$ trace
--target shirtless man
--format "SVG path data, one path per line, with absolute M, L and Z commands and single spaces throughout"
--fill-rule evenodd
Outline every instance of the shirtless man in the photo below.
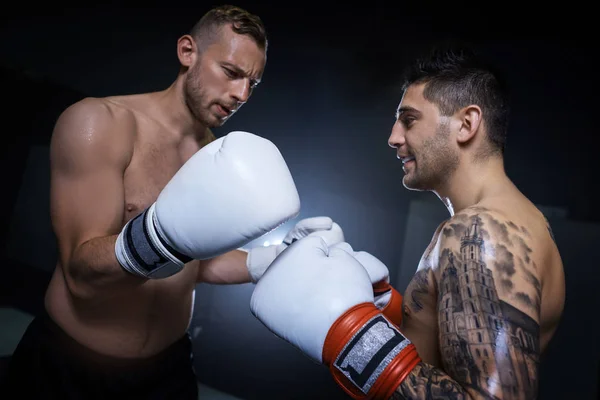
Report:
M 562 314 L 565 297 L 565 284 L 561 258 L 545 216 L 518 190 L 504 172 L 503 155 L 508 116 L 508 106 L 503 86 L 499 78 L 469 51 L 449 48 L 436 51 L 409 70 L 389 141 L 403 164 L 405 188 L 432 191 L 444 202 L 451 216 L 436 230 L 404 295 L 403 316 L 398 326 L 376 308 L 371 288 L 373 263 L 357 255 L 348 244 L 329 246 L 318 238 L 304 238 L 292 245 L 273 262 L 255 288 L 251 302 L 252 311 L 269 329 L 298 348 L 315 361 L 328 366 L 335 380 L 348 394 L 357 399 L 534 399 L 538 394 L 540 357 L 554 334 Z
M 12 358 L 5 393 L 14 388 L 21 398 L 92 399 L 128 398 L 197 399 L 197 387 L 193 369 L 190 339 L 187 332 L 194 303 L 194 292 L 197 282 L 224 284 L 251 282 L 287 244 L 243 251 L 241 247 L 299 214 L 300 201 L 293 179 L 279 151 L 270 141 L 245 132 L 233 132 L 217 140 L 209 129 L 220 126 L 247 101 L 261 79 L 266 61 L 267 39 L 261 19 L 237 7 L 225 6 L 210 10 L 189 32 L 177 41 L 177 54 L 182 67 L 174 83 L 163 91 L 134 95 L 85 99 L 67 108 L 57 120 L 51 142 L 51 218 L 58 242 L 60 256 L 45 297 L 45 314 L 37 316 L 28 328 Z M 330 229 L 333 222 L 325 217 L 303 220 L 288 234 L 288 242 L 311 232 Z

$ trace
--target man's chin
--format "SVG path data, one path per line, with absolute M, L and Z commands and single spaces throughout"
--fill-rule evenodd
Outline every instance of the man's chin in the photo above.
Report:
M 413 180 L 407 179 L 407 176 L 404 176 L 402 183 L 405 188 L 412 191 L 427 191 L 428 189 L 424 187 L 417 182 Z
M 205 122 L 206 126 L 209 128 L 218 128 L 224 125 L 228 118 L 222 118 L 215 115 L 211 115 Z
M 233 114 L 230 114 L 225 117 L 216 116 L 215 123 L 216 124 L 215 128 L 218 127 L 222 126 L 231 118 Z
M 225 122 L 224 120 L 218 120 L 214 121 L 211 121 L 207 126 L 212 129 L 219 128 L 223 126 Z

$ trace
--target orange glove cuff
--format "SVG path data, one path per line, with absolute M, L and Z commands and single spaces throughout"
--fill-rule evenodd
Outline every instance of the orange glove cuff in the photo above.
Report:
M 403 302 L 403 298 L 401 294 L 394 289 L 394 288 L 390 286 L 391 292 L 391 296 L 389 301 L 387 305 L 381 310 L 386 317 L 393 323 L 398 327 L 400 327 L 402 322 L 403 313 L 402 306 Z
M 396 326 L 382 314 L 380 310 L 372 303 L 363 303 L 352 308 L 342 315 L 331 327 L 325 341 L 323 351 L 323 361 L 329 368 L 335 380 L 345 392 L 355 399 L 388 399 L 410 372 L 420 361 L 414 345 L 400 333 Z
M 385 280 L 381 280 L 373 285 L 374 296 L 380 295 L 388 291 L 391 287 L 389 283 Z
M 386 317 L 393 322 L 396 326 L 400 327 L 401 325 L 403 313 L 402 308 L 403 299 L 402 295 L 387 282 L 388 281 L 383 280 L 374 284 L 373 287 L 374 296 L 376 297 L 384 294 L 387 292 L 391 292 L 390 299 L 386 305 L 381 310 Z

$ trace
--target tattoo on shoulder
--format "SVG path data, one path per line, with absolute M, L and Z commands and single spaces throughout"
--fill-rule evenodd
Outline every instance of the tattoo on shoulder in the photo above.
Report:
M 414 275 L 411 282 L 410 301 L 411 307 L 413 312 L 417 312 L 423 309 L 423 299 L 428 297 L 429 287 L 429 282 L 428 277 L 429 269 L 421 269 Z
M 456 268 L 462 268 L 462 272 L 468 272 L 464 269 L 477 269 L 483 274 L 481 283 L 486 286 L 486 277 L 490 277 L 488 282 L 498 290 L 501 297 L 516 301 L 519 305 L 528 307 L 532 313 L 536 313 L 540 305 L 541 295 L 541 284 L 536 274 L 538 268 L 532 257 L 533 250 L 529 245 L 530 235 L 525 227 L 520 227 L 510 221 L 501 221 L 489 213 L 481 212 L 475 215 L 462 215 L 444 229 L 442 234 L 447 238 L 453 238 L 460 243 L 460 254 L 455 254 L 450 248 L 442 249 L 440 263 L 446 258 L 449 264 L 456 264 Z M 516 288 L 513 282 L 513 276 L 518 273 L 531 285 L 525 293 Z M 483 260 L 487 252 L 493 262 L 491 266 L 495 272 L 494 277 Z M 481 263 L 477 266 L 473 263 L 477 260 Z
M 541 295 L 541 284 L 536 276 L 537 266 L 531 256 L 533 251 L 529 244 L 530 237 L 528 231 L 512 222 L 499 220 L 489 213 L 480 212 L 476 215 L 461 216 L 444 230 L 443 234 L 448 238 L 452 237 L 458 241 L 457 245 L 442 249 L 439 262 L 441 274 L 438 290 L 438 316 L 440 323 L 440 345 L 445 371 L 463 386 L 480 393 L 485 397 L 516 398 L 534 398 L 537 392 L 537 377 L 539 346 L 539 325 L 529 314 L 536 315 L 539 311 Z M 525 278 L 517 285 L 513 284 L 515 274 Z M 446 383 L 445 388 L 451 391 L 452 385 Z M 461 398 L 458 391 L 452 398 Z M 428 382 L 436 381 L 432 374 Z
M 556 243 L 556 241 L 551 227 L 550 223 L 546 217 L 544 217 L 545 219 L 546 224 L 548 232 L 553 241 Z

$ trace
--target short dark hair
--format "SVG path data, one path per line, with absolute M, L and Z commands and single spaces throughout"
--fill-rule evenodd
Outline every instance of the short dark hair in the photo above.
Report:
M 504 154 L 510 110 L 509 101 L 508 86 L 499 72 L 470 45 L 463 43 L 450 42 L 436 45 L 427 55 L 419 58 L 405 70 L 402 90 L 405 91 L 410 85 L 425 83 L 423 95 L 429 101 L 435 104 L 443 115 L 450 116 L 461 108 L 475 103 L 482 109 L 484 125 L 486 129 L 491 152 L 495 153 Z
M 194 25 L 189 33 L 197 42 L 200 48 L 200 43 L 206 44 L 212 42 L 218 31 L 222 26 L 231 25 L 233 31 L 238 34 L 242 35 L 246 35 L 252 38 L 260 48 L 266 51 L 268 44 L 266 30 L 261 18 L 239 7 L 231 5 L 222 5 L 213 8 L 203 15 L 199 21 Z

